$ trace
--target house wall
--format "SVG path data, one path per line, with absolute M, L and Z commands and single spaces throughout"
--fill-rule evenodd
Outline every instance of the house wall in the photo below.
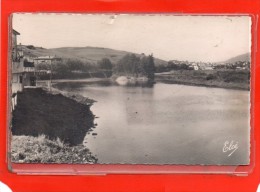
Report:
M 12 34 L 12 57 L 13 61 L 16 61 L 18 58 L 18 54 L 17 51 L 18 53 L 17 48 L 17 35 L 13 33 Z
M 24 67 L 23 70 L 25 72 L 35 72 L 35 67 Z
M 17 43 L 17 37 L 13 32 L 12 35 L 12 46 L 13 48 L 16 47 Z
M 27 72 L 23 74 L 23 85 L 26 86 L 36 86 L 32 84 L 31 78 L 35 78 L 36 80 L 34 73 L 30 72 Z
M 21 81 L 20 81 L 22 77 L 22 74 L 18 74 L 20 73 L 16 74 L 12 74 L 12 93 L 14 93 L 21 92 L 23 89 L 23 85 Z
M 23 85 L 26 86 L 30 86 L 30 74 L 26 74 L 28 73 L 24 74 L 23 79 Z
M 12 73 L 22 73 L 24 69 L 23 64 L 23 59 L 22 59 L 18 62 L 12 62 Z
M 14 95 L 11 99 L 12 110 L 14 110 L 17 104 L 17 95 Z

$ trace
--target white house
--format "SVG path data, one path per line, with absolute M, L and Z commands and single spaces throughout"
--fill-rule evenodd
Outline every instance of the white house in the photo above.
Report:
M 55 63 L 62 60 L 61 59 L 61 58 L 54 56 L 39 56 L 41 57 L 34 58 L 34 62 L 36 65 L 39 64 L 47 64 L 49 65 Z

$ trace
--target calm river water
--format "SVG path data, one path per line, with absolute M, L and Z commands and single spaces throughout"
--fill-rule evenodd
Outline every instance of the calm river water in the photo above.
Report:
M 179 85 L 158 83 L 151 87 L 130 87 L 113 85 L 109 82 L 97 83 L 87 83 L 71 82 L 69 83 L 60 83 L 56 85 L 59 89 L 79 94 L 93 99 L 97 101 L 91 108 L 92 112 L 99 118 L 95 119 L 97 126 L 91 133 L 86 135 L 84 143 L 98 159 L 98 163 L 105 164 L 111 163 L 144 164 L 223 164 L 227 165 L 232 164 L 245 164 L 249 163 L 250 133 L 249 123 L 250 119 L 249 113 L 250 109 L 249 101 L 251 92 L 236 90 Z M 233 150 L 222 152 L 226 142 L 237 144 L 237 149 L 230 155 Z M 98 135 L 91 135 L 96 132 Z M 225 147 L 230 147 L 227 143 Z

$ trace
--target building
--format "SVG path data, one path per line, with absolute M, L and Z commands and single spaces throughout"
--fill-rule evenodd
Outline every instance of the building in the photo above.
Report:
M 54 56 L 39 56 L 41 57 L 34 58 L 34 62 L 36 65 L 39 64 L 45 64 L 50 65 L 57 62 L 61 61 L 61 58 Z
M 211 66 L 206 66 L 205 65 L 204 70 L 213 70 L 213 67 Z
M 12 57 L 11 55 L 12 61 L 12 94 L 23 91 L 24 87 L 27 86 L 35 86 L 36 84 L 35 70 L 34 63 L 29 61 L 24 57 L 22 49 L 17 47 L 17 36 L 21 34 L 13 29 L 12 34 Z
M 22 63 L 23 62 L 22 57 L 23 55 L 17 51 L 19 50 L 17 46 L 17 36 L 21 34 L 20 33 L 14 30 L 12 32 L 12 92 L 13 94 L 23 90 L 22 79 L 23 66 Z
M 199 70 L 199 69 L 198 65 L 194 65 L 196 66 L 193 66 L 194 71 L 195 70 Z
M 199 67 L 197 63 L 192 63 L 191 66 L 192 69 L 195 70 L 199 70 Z

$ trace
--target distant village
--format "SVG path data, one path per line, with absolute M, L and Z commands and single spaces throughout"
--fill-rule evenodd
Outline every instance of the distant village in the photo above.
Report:
M 168 67 L 173 68 L 175 67 L 173 66 L 184 66 L 182 67 L 187 69 L 194 70 L 213 70 L 224 69 L 243 70 L 249 70 L 250 68 L 250 62 L 248 61 L 239 61 L 232 63 L 220 63 L 202 62 L 194 62 L 186 61 L 172 60 L 168 62 Z

